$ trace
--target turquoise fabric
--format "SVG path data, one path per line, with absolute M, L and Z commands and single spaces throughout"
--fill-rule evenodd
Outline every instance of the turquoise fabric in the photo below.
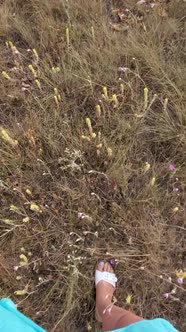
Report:
M 175 329 L 172 324 L 165 320 L 160 318 L 155 318 L 157 319 L 139 321 L 139 322 L 132 324 L 126 327 L 110 331 L 107 332 L 177 332 L 179 331 Z
M 17 310 L 15 304 L 9 299 L 4 299 L 0 300 L 0 332 L 47 332 L 31 320 L 27 317 Z

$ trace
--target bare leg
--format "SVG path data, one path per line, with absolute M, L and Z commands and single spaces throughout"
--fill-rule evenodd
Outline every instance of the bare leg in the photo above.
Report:
M 102 317 L 103 331 L 105 331 L 117 329 L 128 326 L 129 325 L 137 322 L 142 320 L 144 319 L 124 309 L 114 305 L 110 313 L 108 313 L 108 310 Z
M 129 311 L 128 311 L 117 306 L 111 303 L 114 290 L 113 286 L 108 283 L 104 281 L 100 281 L 97 286 L 96 289 L 96 309 L 97 317 L 100 322 L 102 322 L 103 330 L 103 331 L 107 331 L 125 327 L 136 322 L 143 320 L 143 318 L 138 316 L 137 316 Z M 98 264 L 97 269 L 103 272 L 104 271 L 113 272 L 113 270 L 110 264 L 106 263 L 102 265 Z

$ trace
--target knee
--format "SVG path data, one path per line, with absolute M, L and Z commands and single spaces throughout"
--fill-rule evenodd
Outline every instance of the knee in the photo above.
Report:
M 135 315 L 135 314 L 132 313 L 128 311 L 127 311 L 123 313 L 122 314 L 118 319 L 117 321 L 117 325 L 116 329 L 124 327 L 128 327 L 127 326 L 137 322 L 143 320 L 143 318 Z
M 116 329 L 120 328 L 125 327 L 128 325 L 127 322 L 128 321 L 127 317 L 127 313 L 123 313 L 119 318 L 118 316 L 118 319 L 116 323 Z

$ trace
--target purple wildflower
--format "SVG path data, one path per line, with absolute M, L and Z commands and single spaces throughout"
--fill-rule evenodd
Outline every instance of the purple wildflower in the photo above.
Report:
M 175 168 L 174 164 L 171 163 L 169 166 L 169 170 L 173 171 Z
M 183 278 L 178 278 L 177 280 L 178 284 L 182 284 L 183 282 Z

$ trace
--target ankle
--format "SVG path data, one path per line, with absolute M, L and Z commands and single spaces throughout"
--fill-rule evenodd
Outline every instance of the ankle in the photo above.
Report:
M 96 299 L 96 307 L 98 311 L 99 315 L 103 315 L 103 311 L 104 312 L 106 308 L 109 308 L 112 302 L 112 300 L 111 302 L 112 298 L 110 295 L 109 298 L 104 298 L 100 296 L 97 296 Z

